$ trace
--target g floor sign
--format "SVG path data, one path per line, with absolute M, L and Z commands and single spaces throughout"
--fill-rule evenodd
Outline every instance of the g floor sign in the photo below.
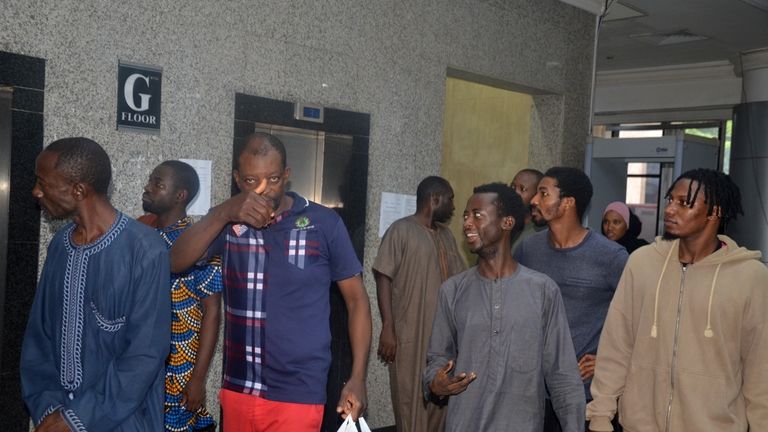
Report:
M 161 117 L 161 99 L 162 69 L 157 67 L 143 65 L 132 63 L 119 62 L 118 67 L 117 104 L 117 112 L 116 121 L 118 130 L 125 130 L 156 134 L 160 133 Z

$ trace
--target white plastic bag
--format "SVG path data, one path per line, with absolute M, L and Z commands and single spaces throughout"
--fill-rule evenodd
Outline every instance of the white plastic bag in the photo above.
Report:
M 351 416 L 347 416 L 347 417 L 337 431 L 338 432 L 357 432 L 358 430 L 355 425 L 355 422 L 353 421 Z M 358 418 L 359 428 L 359 432 L 371 432 L 371 430 L 362 416 Z

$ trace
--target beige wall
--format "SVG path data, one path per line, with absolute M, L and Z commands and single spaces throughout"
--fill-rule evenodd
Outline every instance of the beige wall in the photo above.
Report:
M 454 188 L 456 212 L 451 224 L 451 229 L 461 246 L 466 250 L 462 235 L 462 214 L 467 200 L 476 185 L 498 181 L 509 183 L 516 172 L 528 166 L 533 96 L 449 77 L 446 81 L 446 94 L 443 133 L 443 148 L 441 168 L 441 175 L 447 179 Z M 468 262 L 473 263 L 475 258 L 467 256 Z

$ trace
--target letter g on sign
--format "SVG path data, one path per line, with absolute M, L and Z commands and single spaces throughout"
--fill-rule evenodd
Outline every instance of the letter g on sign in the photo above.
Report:
M 149 107 L 149 100 L 151 95 L 143 93 L 139 93 L 141 100 L 139 108 L 136 106 L 133 94 L 134 87 L 136 80 L 140 78 L 149 86 L 149 77 L 136 73 L 129 76 L 126 80 L 124 86 L 124 97 L 129 107 L 133 110 L 139 112 L 146 111 Z

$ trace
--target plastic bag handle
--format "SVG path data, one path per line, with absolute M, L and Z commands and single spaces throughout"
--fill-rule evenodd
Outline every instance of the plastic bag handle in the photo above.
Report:
M 354 421 L 353 421 L 351 416 L 348 416 L 336 432 L 357 432 L 357 428 Z M 363 417 L 359 417 L 358 421 L 359 427 L 360 432 L 371 432 L 371 430 L 366 422 Z
M 359 426 L 360 432 L 371 432 L 371 430 L 367 424 L 363 417 L 359 417 Z

